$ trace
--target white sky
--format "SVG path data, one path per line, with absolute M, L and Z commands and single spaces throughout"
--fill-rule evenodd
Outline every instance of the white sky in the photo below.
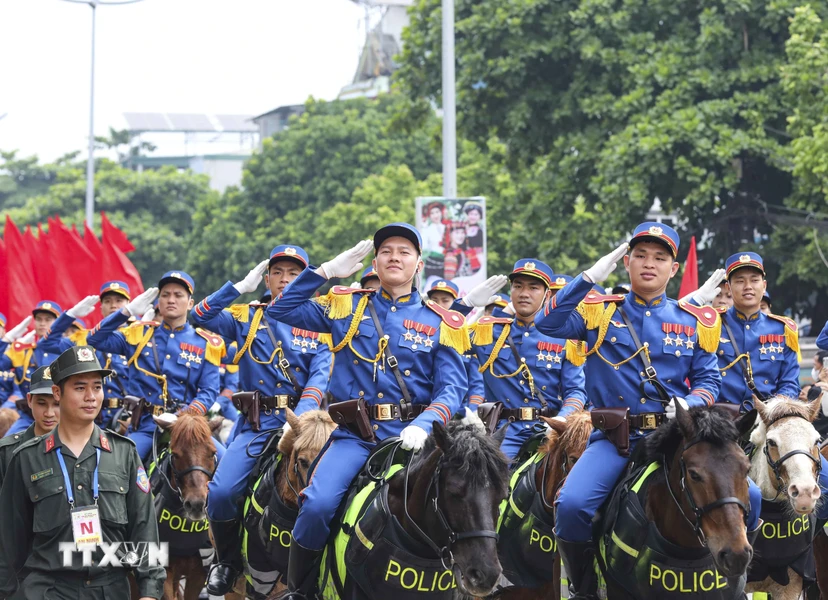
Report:
M 109 126 L 124 128 L 123 112 L 149 112 L 243 114 L 257 115 L 282 105 L 302 103 L 310 96 L 334 100 L 341 87 L 352 81 L 364 35 L 362 31 L 363 10 L 348 0 L 145 0 L 137 4 L 97 8 L 95 119 L 95 135 L 107 134 Z M 50 160 L 72 150 L 86 150 L 89 108 L 91 13 L 89 6 L 57 0 L 1 0 L 0 5 L 0 117 L 0 148 Z

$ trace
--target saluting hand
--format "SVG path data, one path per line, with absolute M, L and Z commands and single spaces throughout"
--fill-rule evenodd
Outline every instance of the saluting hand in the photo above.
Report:
M 100 299 L 98 295 L 90 295 L 83 299 L 70 309 L 66 311 L 67 315 L 73 318 L 81 318 L 86 316 L 93 312 L 94 309 Z
M 721 290 L 721 284 L 725 277 L 725 269 L 717 269 L 699 289 L 688 295 L 700 305 L 711 304 Z
M 35 339 L 36 335 L 36 331 L 32 330 L 25 335 L 18 339 L 23 344 L 31 344 Z
M 606 280 L 615 269 L 618 261 L 624 257 L 628 248 L 628 243 L 625 242 L 620 245 L 612 252 L 599 259 L 591 268 L 583 272 L 587 280 L 593 283 L 598 284 Z
M 146 313 L 152 307 L 153 303 L 159 292 L 158 287 L 153 287 L 148 289 L 133 300 L 125 307 L 130 316 L 137 317 Z
M 3 337 L 3 341 L 10 343 L 12 343 L 16 341 L 25 333 L 33 319 L 31 315 L 26 317 L 23 321 L 10 330 L 6 332 L 5 336 Z
M 250 293 L 254 292 L 259 286 L 262 280 L 264 274 L 268 268 L 269 259 L 265 259 L 253 268 L 242 281 L 234 284 L 234 288 L 241 294 Z
M 369 254 L 373 247 L 373 242 L 370 240 L 363 240 L 352 248 L 343 252 L 330 261 L 323 263 L 316 272 L 326 278 L 345 278 L 355 273 L 363 268 L 362 260 Z
M 496 293 L 507 283 L 508 277 L 504 275 L 495 275 L 474 287 L 461 301 L 467 306 L 472 307 L 483 308 L 492 303 L 497 299 Z

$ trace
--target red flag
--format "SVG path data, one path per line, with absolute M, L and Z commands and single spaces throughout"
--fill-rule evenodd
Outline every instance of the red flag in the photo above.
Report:
M 8 278 L 8 269 L 6 257 L 6 246 L 4 241 L 0 238 L 0 282 L 5 282 Z M 6 285 L 0 285 L 0 310 L 6 317 L 8 320 L 8 298 L 8 290 Z M 10 325 L 8 322 L 6 325 Z
M 10 326 L 14 326 L 31 313 L 32 309 L 40 299 L 39 292 L 34 276 L 34 264 L 23 236 L 7 214 L 4 236 L 7 254 L 13 256 L 13 260 L 8 261 L 7 278 L 7 296 L 9 300 L 8 314 L 7 315 Z
M 121 252 L 126 253 L 134 251 L 135 247 L 130 241 L 124 232 L 111 223 L 104 212 L 101 212 L 102 232 L 102 237 L 109 237 L 112 242 Z
M 686 260 L 678 297 L 683 298 L 687 295 L 695 291 L 699 288 L 698 270 L 698 266 L 695 235 L 691 239 L 690 246 Z
M 91 275 L 96 287 L 90 294 L 96 293 L 100 290 L 100 286 L 107 280 L 102 271 L 102 245 L 89 225 L 85 223 L 83 240 L 86 247 L 94 258 Z M 91 327 L 102 319 L 102 315 L 100 311 L 100 305 L 97 305 L 94 311 L 88 315 L 86 322 Z
M 61 286 L 59 294 L 62 307 L 66 309 L 70 308 L 85 296 L 97 293 L 99 289 L 99 283 L 93 279 L 96 259 L 85 246 L 76 229 L 69 229 L 56 217 L 54 231 L 55 238 L 53 248 L 57 249 L 61 256 L 70 258 L 63 263 L 64 271 L 59 278 Z
M 39 262 L 37 266 L 37 279 L 42 298 L 47 299 L 52 299 L 60 304 L 61 299 L 58 295 L 58 286 L 57 282 L 58 276 L 53 266 L 59 263 L 60 256 L 55 250 L 52 243 L 50 234 L 44 231 L 41 223 L 37 225 L 38 233 L 37 243 L 39 255 Z

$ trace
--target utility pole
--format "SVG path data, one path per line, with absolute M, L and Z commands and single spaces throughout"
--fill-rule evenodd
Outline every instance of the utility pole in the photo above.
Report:
M 443 196 L 447 198 L 457 198 L 457 184 L 456 179 L 457 159 L 456 136 L 455 61 L 454 0 L 442 0 L 442 77 L 443 121 L 442 125 L 443 141 Z

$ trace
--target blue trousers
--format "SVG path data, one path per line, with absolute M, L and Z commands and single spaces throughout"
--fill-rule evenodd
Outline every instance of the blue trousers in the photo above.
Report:
M 629 462 L 629 458 L 620 456 L 612 443 L 607 440 L 601 432 L 593 432 L 588 447 L 572 469 L 563 486 L 556 502 L 556 535 L 564 540 L 572 542 L 586 542 L 592 538 L 592 519 L 597 511 L 611 493 L 618 479 Z M 748 530 L 753 530 L 758 526 L 761 507 L 761 491 L 753 481 L 748 480 L 749 486 L 750 510 L 748 517 Z
M 300 510 L 293 531 L 293 536 L 297 543 L 309 550 L 322 550 L 330 533 L 330 524 L 352 481 L 362 468 L 375 444 L 364 441 L 345 429 L 337 428 L 321 451 L 309 480 L 309 484 L 300 495 Z
M 507 433 L 500 448 L 508 458 L 513 459 L 517 456 L 524 443 L 532 436 L 535 431 L 533 427 L 537 422 L 523 422 L 517 421 L 508 424 Z M 501 420 L 498 424 L 498 428 L 502 426 L 507 421 Z
M 256 456 L 261 452 L 269 436 L 264 431 L 282 426 L 284 420 L 261 414 L 261 432 L 256 433 L 245 418 L 241 416 L 234 427 L 235 437 L 231 436 L 228 447 L 212 479 L 208 485 L 208 495 L 207 512 L 210 519 L 216 521 L 223 521 L 242 518 L 242 503 L 247 489 L 247 480 L 257 460 Z M 248 456 L 248 451 L 253 457 Z
M 25 413 L 20 413 L 20 417 L 13 423 L 5 435 L 6 436 L 13 435 L 25 431 L 34 422 L 32 417 Z
M 156 428 L 155 422 L 152 420 L 152 416 L 145 413 L 141 418 L 138 430 L 133 430 L 131 424 L 128 428 L 127 435 L 136 444 L 136 448 L 141 459 L 144 465 L 149 465 L 152 459 L 152 448 L 153 434 Z M 225 453 L 226 449 L 219 441 L 213 438 L 216 447 L 218 460 L 221 461 Z

